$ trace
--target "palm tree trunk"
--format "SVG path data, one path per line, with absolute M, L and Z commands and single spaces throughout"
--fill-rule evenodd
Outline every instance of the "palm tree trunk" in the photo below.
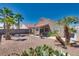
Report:
M 18 29 L 20 33 L 20 20 L 18 18 Z M 20 36 L 20 34 L 17 35 Z
M 4 30 L 5 28 L 6 30 L 6 26 L 5 25 L 6 25 L 4 21 Z
M 4 20 L 4 29 L 6 29 L 6 22 Z M 4 18 L 6 18 L 6 15 L 4 15 Z
M 66 40 L 65 41 L 66 44 L 68 45 L 70 41 L 70 38 L 69 29 L 67 25 L 65 25 L 64 28 L 64 35 Z
M 62 44 L 63 48 L 67 48 L 65 43 L 62 38 L 58 35 L 57 34 L 56 39 Z
M 4 30 L 5 28 L 5 22 L 4 24 Z
M 9 24 L 6 24 L 6 35 L 5 36 L 6 40 L 11 40 L 10 33 L 10 28 Z
M 18 29 L 20 29 L 20 21 L 18 19 Z

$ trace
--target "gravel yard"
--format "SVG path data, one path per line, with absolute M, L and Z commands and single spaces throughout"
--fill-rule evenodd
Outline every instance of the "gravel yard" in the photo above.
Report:
M 71 55 L 79 55 L 79 47 L 68 47 L 68 49 L 63 49 L 60 44 L 59 42 L 55 42 L 55 40 L 46 38 L 44 39 L 39 38 L 41 37 L 28 36 L 26 36 L 26 40 L 22 41 L 10 40 L 3 40 L 0 45 L 0 55 L 3 56 L 11 55 L 15 53 L 20 53 L 26 49 L 31 48 L 29 47 L 34 47 L 35 48 L 37 46 L 41 45 L 46 44 L 52 47 L 53 48 L 57 48 L 58 50 L 62 50 L 61 49 L 66 52 L 67 52 Z M 19 37 L 19 39 L 20 39 L 20 38 Z

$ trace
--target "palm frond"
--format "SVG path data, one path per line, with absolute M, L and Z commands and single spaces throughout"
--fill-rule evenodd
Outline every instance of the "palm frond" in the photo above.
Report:
M 68 24 L 75 23 L 79 23 L 79 21 L 78 17 L 74 16 L 68 16 L 66 17 L 65 17 L 58 21 L 59 24 L 70 25 Z

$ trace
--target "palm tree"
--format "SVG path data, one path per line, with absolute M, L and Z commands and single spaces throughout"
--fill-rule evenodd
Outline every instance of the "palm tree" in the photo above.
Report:
M 79 22 L 78 17 L 72 16 L 67 16 L 69 17 L 65 17 L 57 22 L 60 23 L 58 24 L 64 25 L 64 35 L 66 39 L 66 44 L 68 45 L 70 41 L 70 36 L 69 29 L 69 25 L 73 23 L 75 24 Z
M 10 40 L 11 39 L 10 34 L 10 26 L 11 26 L 16 23 L 13 17 L 9 16 L 6 16 L 6 18 L 0 18 L 0 22 L 5 22 L 6 24 L 6 35 L 5 36 L 6 40 Z
M 0 22 L 3 22 L 4 24 L 4 28 L 6 31 L 6 36 L 5 34 L 6 40 L 11 39 L 10 36 L 10 27 L 14 22 L 14 20 L 13 15 L 14 15 L 12 11 L 9 9 L 5 7 L 1 9 L 0 10 Z
M 12 16 L 13 14 L 13 12 L 9 9 L 5 7 L 1 9 L 0 10 L 0 17 L 5 18 L 8 16 Z M 5 22 L 4 21 L 4 30 L 6 26 Z
M 11 39 L 10 34 L 10 27 L 17 22 L 15 20 L 13 17 L 8 16 L 7 18 L 6 16 L 5 22 L 7 27 L 6 30 L 6 40 L 10 40 Z
M 21 14 L 17 13 L 16 15 L 15 13 L 15 18 L 17 22 L 18 29 L 20 29 L 20 22 L 24 19 Z

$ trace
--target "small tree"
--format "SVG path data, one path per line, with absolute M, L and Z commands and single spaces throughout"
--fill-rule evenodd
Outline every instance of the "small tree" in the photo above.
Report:
M 6 35 L 6 40 L 8 39 L 12 39 L 10 37 L 9 31 L 10 33 L 9 28 L 10 30 L 10 25 L 14 22 L 13 15 L 14 15 L 12 11 L 12 10 L 9 9 L 9 8 L 3 7 L 5 8 L 0 9 L 0 22 L 3 22 L 4 24 L 4 29 L 6 30 L 6 34 L 5 37 Z
M 0 9 L 0 17 L 5 18 L 8 16 L 13 16 L 13 14 L 12 10 L 9 9 L 9 8 L 3 7 L 5 8 Z M 6 29 L 6 23 L 4 21 L 4 29 Z
M 24 19 L 21 14 L 17 13 L 16 15 L 15 13 L 15 17 L 17 24 L 19 30 L 20 28 L 20 21 L 21 23 L 23 19 Z
M 72 16 L 67 16 L 69 17 L 65 17 L 57 22 L 60 24 L 61 24 L 61 27 L 63 24 L 64 28 L 64 35 L 66 39 L 66 41 L 65 39 L 67 46 L 69 44 L 70 40 L 70 39 L 69 26 L 70 24 L 75 23 L 73 24 L 79 23 L 78 17 Z
M 10 26 L 11 26 L 16 23 L 13 17 L 9 16 L 5 17 L 7 18 L 0 18 L 0 22 L 5 22 L 6 24 L 6 37 L 5 35 L 6 40 L 10 40 L 11 39 L 10 34 Z

